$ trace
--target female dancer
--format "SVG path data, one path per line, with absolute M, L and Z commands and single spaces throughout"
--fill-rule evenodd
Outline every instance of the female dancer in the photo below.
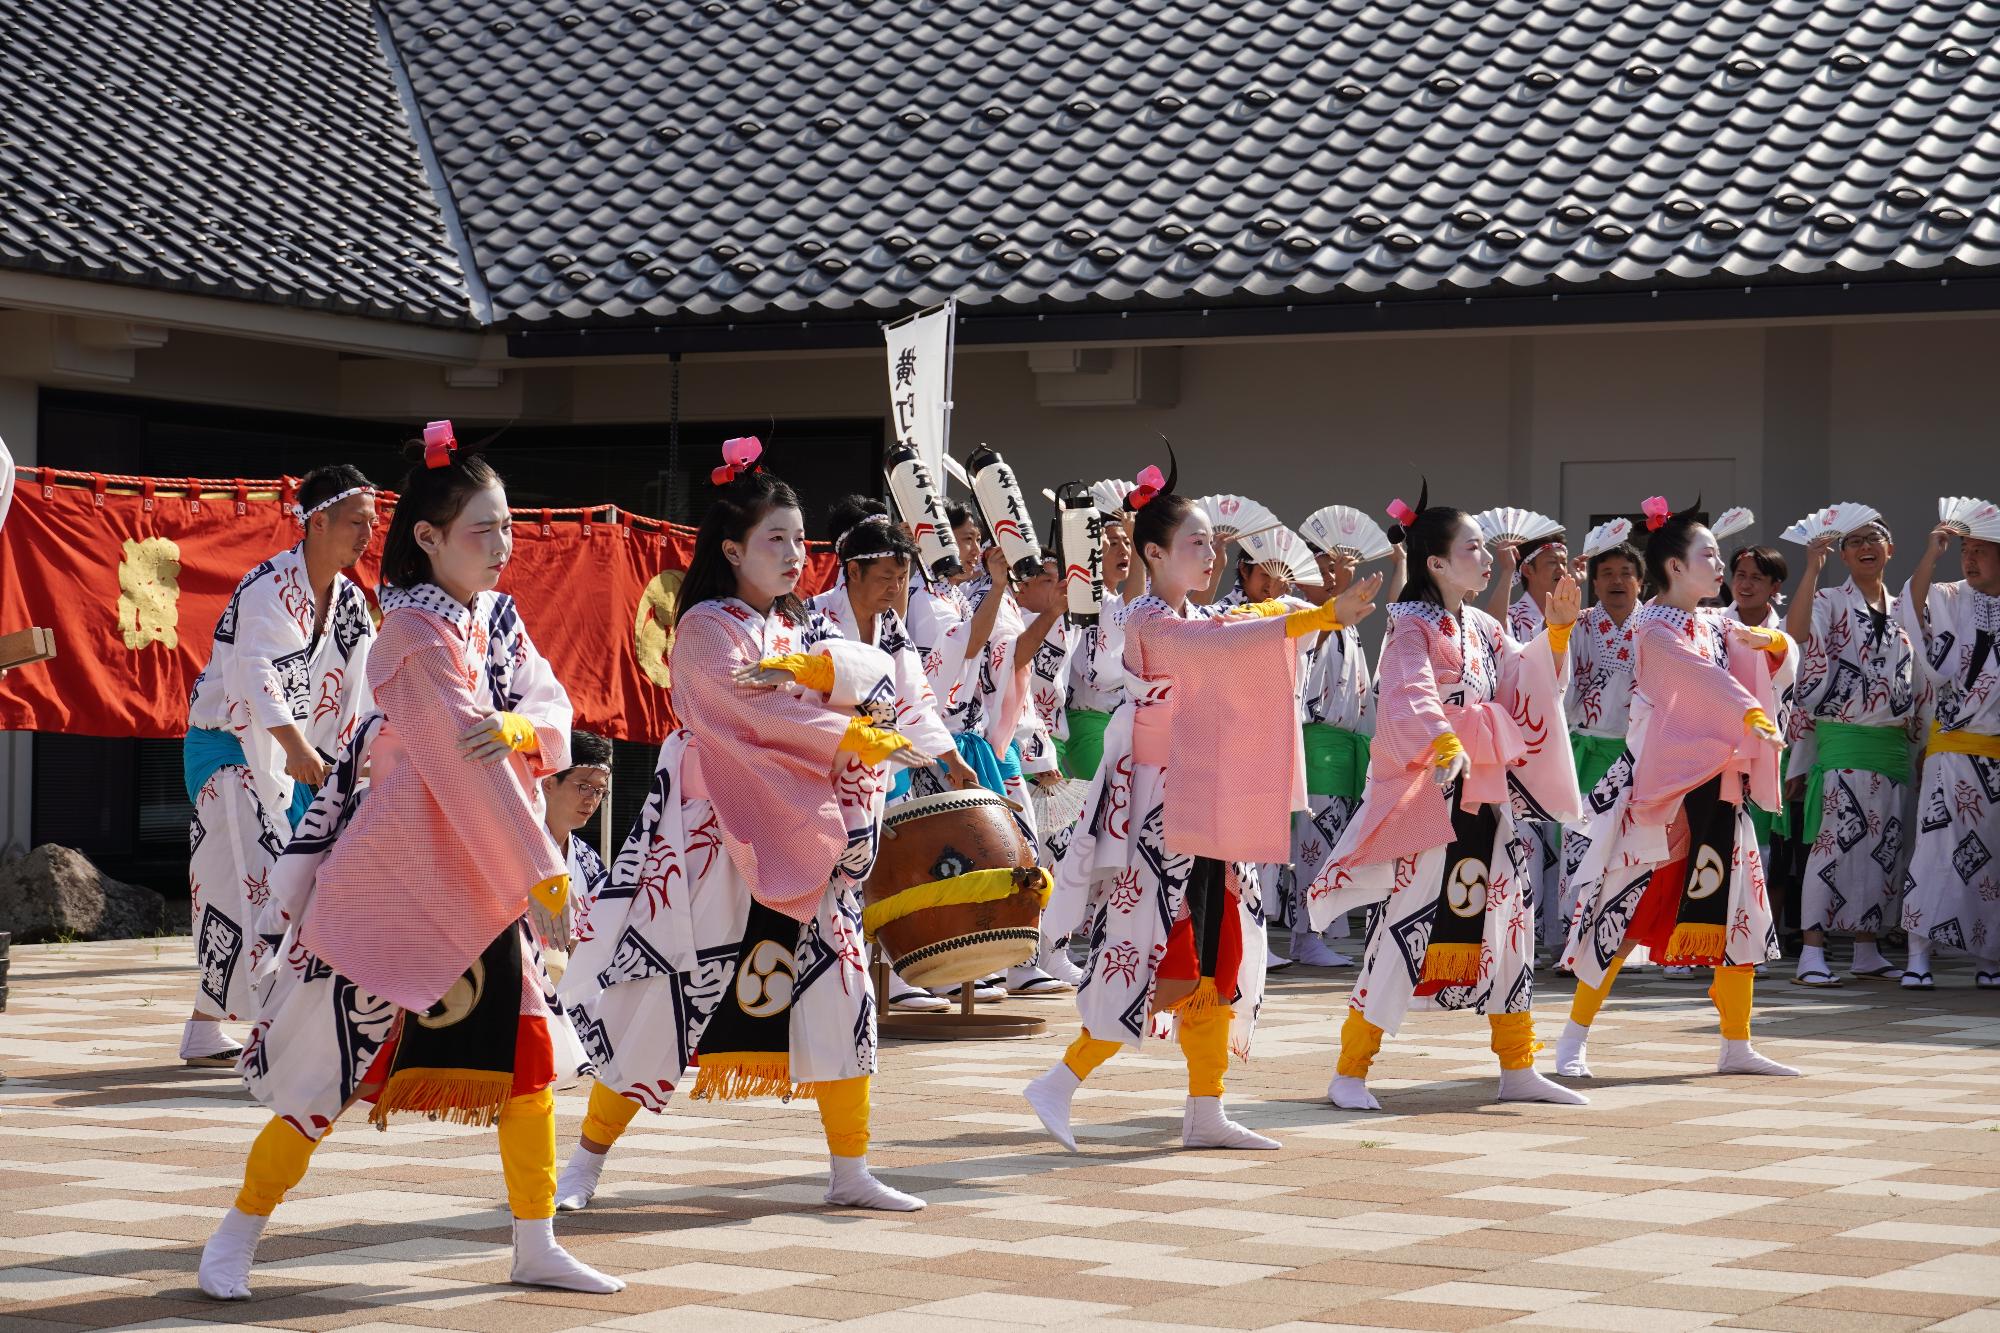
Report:
M 858 890 L 875 861 L 888 762 L 910 768 L 932 758 L 886 725 L 898 709 L 897 665 L 881 648 L 844 639 L 826 615 L 807 609 L 793 593 L 805 561 L 803 522 L 792 488 L 754 467 L 761 445 L 731 440 L 685 579 L 670 666 L 682 729 L 667 738 L 642 815 L 614 863 L 611 883 L 585 916 L 561 995 L 598 1072 L 579 1144 L 556 1192 L 564 1210 L 581 1208 L 593 1197 L 606 1154 L 641 1106 L 660 1112 L 699 1050 L 695 1099 L 773 1095 L 817 1100 L 830 1154 L 829 1204 L 911 1211 L 924 1203 L 873 1178 L 867 1166 L 870 1079 L 876 1060 L 875 1002 L 867 969 Z
M 569 700 L 522 628 L 511 601 L 493 591 L 512 551 L 509 512 L 499 478 L 481 459 L 457 450 L 445 422 L 426 432 L 425 462 L 404 481 L 384 549 L 383 621 L 366 669 L 379 710 L 349 744 L 273 873 L 272 920 L 292 924 L 239 1065 L 251 1093 L 275 1113 L 250 1149 L 242 1192 L 202 1252 L 198 1284 L 212 1298 L 245 1299 L 255 1248 L 273 1209 L 304 1175 L 311 1154 L 345 1108 L 372 1097 L 376 1124 L 398 1110 L 469 1124 L 496 1125 L 513 1224 L 512 1282 L 596 1293 L 621 1291 L 624 1283 L 580 1263 L 552 1238 L 556 1175 L 553 1085 L 574 1044 L 555 1012 L 527 914 L 532 901 L 559 915 L 568 889 L 563 860 L 542 822 L 536 782 L 568 766 Z M 362 772 L 373 773 L 364 801 L 358 791 Z
M 1089 962 L 1077 1000 L 1085 1028 L 1060 1061 L 1028 1085 L 1024 1095 L 1052 1136 L 1074 1151 L 1069 1105 L 1082 1080 L 1124 1046 L 1138 1046 L 1157 1017 L 1172 1015 L 1189 1073 L 1182 1142 L 1192 1148 L 1274 1148 L 1275 1142 L 1228 1119 L 1222 1109 L 1223 1078 L 1231 1051 L 1246 1059 L 1264 982 L 1264 917 L 1255 865 L 1289 856 L 1291 811 L 1305 808 L 1304 767 L 1295 715 L 1296 637 L 1337 630 L 1368 615 L 1381 577 L 1369 577 L 1323 606 L 1294 612 L 1280 602 L 1237 608 L 1233 614 L 1190 606 L 1189 593 L 1209 587 L 1217 556 L 1210 521 L 1168 481 L 1134 491 L 1135 544 L 1150 576 L 1151 588 L 1126 613 L 1124 659 L 1131 702 L 1117 711 L 1105 735 L 1103 759 L 1059 871 L 1058 898 L 1044 919 L 1062 929 L 1081 918 L 1091 899 Z
M 1726 571 L 1715 538 L 1691 511 L 1669 516 L 1664 499 L 1648 500 L 1647 575 L 1658 596 L 1633 616 L 1637 652 L 1628 757 L 1617 762 L 1594 794 L 1585 822 L 1572 828 L 1565 846 L 1566 870 L 1577 886 L 1577 904 L 1564 961 L 1578 980 L 1571 1016 L 1558 1047 L 1558 1073 L 1588 1078 L 1587 1032 L 1625 957 L 1640 944 L 1666 966 L 1713 966 L 1710 996 L 1721 1019 L 1722 1046 L 1716 1069 L 1723 1073 L 1794 1075 L 1798 1072 L 1758 1054 L 1749 1043 L 1749 1021 L 1756 964 L 1780 953 L 1747 798 L 1776 809 L 1782 739 L 1775 716 L 1779 694 L 1789 683 L 1797 657 L 1784 633 L 1740 623 L 1701 605 L 1720 591 Z
M 1341 1038 L 1339 1061 L 1327 1097 L 1343 1109 L 1380 1109 L 1365 1080 L 1381 1042 L 1417 1003 L 1486 1014 L 1501 1067 L 1500 1100 L 1580 1104 L 1586 1099 L 1541 1077 L 1533 1068 L 1533 908 L 1528 891 L 1532 838 L 1519 822 L 1527 815 L 1558 822 L 1574 819 L 1578 796 L 1562 705 L 1568 638 L 1581 599 L 1575 581 L 1564 573 L 1545 599 L 1545 627 L 1522 645 L 1471 601 L 1490 580 L 1493 558 L 1466 512 L 1420 501 L 1416 510 L 1394 505 L 1409 552 L 1407 583 L 1395 604 L 1379 657 L 1376 729 L 1362 805 L 1306 896 L 1315 928 L 1354 907 L 1378 905 Z

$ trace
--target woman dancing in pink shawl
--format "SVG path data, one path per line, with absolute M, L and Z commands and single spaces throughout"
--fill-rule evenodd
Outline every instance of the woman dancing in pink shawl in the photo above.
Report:
M 1578 797 L 1562 699 L 1568 663 L 1567 640 L 1580 606 L 1577 585 L 1565 572 L 1547 598 L 1545 627 L 1521 644 L 1471 601 L 1488 583 L 1494 560 L 1468 514 L 1420 500 L 1417 509 L 1392 506 L 1409 550 L 1407 582 L 1390 615 L 1378 669 L 1377 725 L 1363 803 L 1306 897 L 1315 930 L 1356 906 L 1373 907 L 1364 958 L 1341 1035 L 1339 1061 L 1327 1097 L 1344 1110 L 1380 1109 L 1365 1080 L 1384 1035 L 1396 1031 L 1411 1007 L 1470 1009 L 1486 1015 L 1501 1068 L 1499 1100 L 1578 1104 L 1586 1100 L 1535 1072 L 1532 1016 L 1534 917 L 1529 871 L 1534 851 L 1527 819 L 1564 822 L 1574 817 Z
M 425 463 L 406 478 L 384 547 L 384 619 L 366 668 L 379 712 L 344 751 L 274 871 L 268 923 L 284 940 L 239 1065 L 251 1093 L 275 1112 L 250 1149 L 241 1193 L 202 1252 L 198 1285 L 215 1299 L 247 1299 L 255 1248 L 273 1209 L 303 1177 L 314 1149 L 353 1102 L 374 1099 L 377 1124 L 394 1111 L 496 1128 L 513 1225 L 512 1282 L 605 1295 L 625 1284 L 574 1259 L 553 1240 L 556 1171 L 553 1087 L 561 1064 L 575 1069 L 527 918 L 531 900 L 559 914 L 568 888 L 564 863 L 541 820 L 536 783 L 567 765 L 569 701 L 495 586 L 512 552 L 511 522 L 500 480 L 483 460 L 457 450 L 447 422 L 426 429 Z
M 867 1166 L 871 1075 L 876 1066 L 876 1004 L 866 962 L 859 890 L 874 863 L 890 766 L 914 769 L 950 745 L 914 661 L 843 636 L 831 617 L 802 605 L 794 591 L 807 557 L 802 518 L 792 488 L 755 466 L 762 447 L 748 438 L 729 442 L 684 583 L 670 666 L 676 707 L 685 726 L 663 744 L 652 790 L 604 888 L 582 918 L 579 941 L 560 993 L 598 1072 L 578 1147 L 564 1168 L 557 1199 L 564 1211 L 585 1207 L 595 1194 L 606 1155 L 641 1107 L 662 1111 L 689 1063 L 699 1059 L 694 1099 L 774 1096 L 817 1101 L 830 1157 L 829 1205 L 914 1211 L 924 1202 L 875 1178 Z M 921 749 L 891 725 L 928 737 Z
M 1797 656 L 1783 632 L 1748 625 L 1701 605 L 1721 591 L 1726 571 L 1715 536 L 1691 511 L 1670 515 L 1664 498 L 1648 499 L 1647 577 L 1657 596 L 1634 615 L 1637 661 L 1626 753 L 1593 790 L 1584 822 L 1567 833 L 1564 874 L 1576 885 L 1576 902 L 1564 964 L 1574 971 L 1578 988 L 1556 1057 L 1559 1074 L 1589 1078 L 1586 1044 L 1590 1026 L 1626 956 L 1641 944 L 1663 965 L 1713 967 L 1710 996 L 1722 1023 L 1718 1073 L 1793 1075 L 1799 1072 L 1756 1053 L 1749 1041 L 1755 965 L 1780 955 L 1749 799 L 1766 809 L 1780 809 L 1781 734 L 1774 719 Z
M 1052 1136 L 1073 1152 L 1070 1103 L 1082 1080 L 1124 1046 L 1138 1046 L 1157 1021 L 1171 1019 L 1189 1069 L 1182 1142 L 1190 1148 L 1276 1148 L 1276 1142 L 1226 1118 L 1221 1103 L 1229 1055 L 1246 1058 L 1263 989 L 1266 950 L 1257 863 L 1289 859 L 1291 812 L 1307 808 L 1294 687 L 1299 655 L 1291 639 L 1339 629 L 1370 614 L 1381 576 L 1366 578 L 1318 608 L 1275 601 L 1223 610 L 1190 605 L 1189 592 L 1209 587 L 1216 557 L 1212 526 L 1203 512 L 1150 469 L 1130 501 L 1137 512 L 1134 541 L 1149 573 L 1150 589 L 1127 612 L 1123 660 L 1130 691 L 1106 730 L 1102 762 L 1084 801 L 1082 818 L 1060 864 L 1055 896 L 1044 919 L 1045 935 L 1090 916 L 1090 956 L 1077 1001 L 1085 1027 L 1060 1062 L 1028 1085 L 1024 1095 Z

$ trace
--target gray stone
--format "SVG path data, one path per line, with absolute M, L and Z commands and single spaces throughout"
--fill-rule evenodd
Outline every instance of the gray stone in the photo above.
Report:
M 166 911 L 162 896 L 150 889 L 118 881 L 102 873 L 81 852 L 55 844 L 43 844 L 24 857 L 0 865 L 0 930 L 10 931 L 15 943 L 44 943 L 65 940 L 98 940 L 151 937 L 165 931 Z

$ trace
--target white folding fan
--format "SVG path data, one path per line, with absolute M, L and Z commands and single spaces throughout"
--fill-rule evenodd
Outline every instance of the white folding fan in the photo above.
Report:
M 1521 545 L 1563 533 L 1563 526 L 1551 518 L 1527 509 L 1504 507 L 1486 510 L 1472 519 L 1489 545 Z
M 1735 506 L 1722 513 L 1711 526 L 1711 532 L 1719 542 L 1748 530 L 1755 522 L 1755 515 L 1748 507 Z
M 1194 503 L 1207 514 L 1215 530 L 1219 546 L 1238 539 L 1246 535 L 1271 531 L 1281 526 L 1275 514 L 1259 502 L 1239 495 L 1218 494 L 1198 498 Z
M 1289 528 L 1280 526 L 1242 538 L 1240 544 L 1245 555 L 1250 561 L 1274 576 L 1286 578 L 1295 584 L 1321 584 L 1321 578 L 1315 558 L 1303 538 Z
M 1632 524 L 1629 518 L 1618 517 L 1595 527 L 1587 534 L 1581 554 L 1586 559 L 1593 558 L 1625 542 L 1631 534 Z
M 1961 538 L 1967 537 L 1989 541 L 2000 541 L 2000 507 L 1991 502 L 1970 497 L 1942 497 L 1939 501 L 1939 522 Z
M 1856 502 L 1841 502 L 1813 512 L 1784 530 L 1781 534 L 1781 539 L 1801 545 L 1807 545 L 1817 538 L 1830 535 L 1842 537 L 1880 518 L 1880 512 L 1870 506 Z
M 1133 481 L 1120 478 L 1109 478 L 1097 482 L 1090 486 L 1089 490 L 1099 509 L 1106 514 L 1114 516 L 1123 514 L 1126 497 L 1136 488 Z
M 1329 505 L 1308 516 L 1301 525 L 1300 533 L 1309 545 L 1326 554 L 1346 554 L 1360 564 L 1387 556 L 1392 551 L 1392 545 L 1382 527 L 1361 510 L 1345 505 Z

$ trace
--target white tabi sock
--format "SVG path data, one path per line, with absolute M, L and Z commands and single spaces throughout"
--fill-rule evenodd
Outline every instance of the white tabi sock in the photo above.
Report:
M 257 1246 L 269 1217 L 247 1214 L 232 1206 L 203 1248 L 198 1269 L 198 1284 L 203 1293 L 217 1300 L 243 1300 L 251 1296 L 248 1279 Z
M 553 1236 L 552 1219 L 517 1219 L 513 1220 L 513 1257 L 510 1279 L 513 1284 L 553 1288 L 591 1294 L 609 1294 L 622 1291 L 626 1284 L 620 1279 L 600 1272 L 578 1260 L 559 1245 Z
M 824 1199 L 829 1205 L 903 1212 L 919 1211 L 927 1207 L 924 1200 L 895 1189 L 875 1178 L 869 1170 L 865 1156 L 847 1157 L 830 1154 L 830 1183 Z
M 558 1211 L 580 1211 L 589 1204 L 597 1190 L 602 1169 L 609 1153 L 588 1151 L 580 1142 L 559 1175 L 556 1190 L 556 1204 Z
M 1556 1056 L 1556 1071 L 1559 1076 L 1585 1078 L 1593 1077 L 1587 1060 L 1587 1044 L 1590 1028 L 1569 1019 L 1557 1043 Z
M 1906 970 L 1921 973 L 1931 971 L 1931 946 L 1928 938 L 1911 935 L 1908 942 L 1908 961 Z
M 179 1053 L 183 1060 L 215 1058 L 239 1054 L 242 1048 L 224 1033 L 220 1020 L 204 1019 L 189 1019 L 184 1026 Z
M 1380 1103 L 1368 1089 L 1363 1078 L 1336 1075 L 1330 1082 L 1327 1092 L 1327 1099 L 1339 1109 L 1377 1111 L 1382 1109 Z
M 1071 1101 L 1082 1080 L 1060 1059 L 1055 1066 L 1029 1083 L 1022 1093 L 1044 1127 L 1057 1142 L 1072 1153 L 1078 1150 L 1071 1124 Z
M 1184 1106 L 1183 1131 L 1183 1147 L 1264 1150 L 1277 1150 L 1282 1146 L 1275 1140 L 1255 1132 L 1230 1119 L 1223 1113 L 1221 1097 L 1190 1097 Z
M 1812 972 L 1829 973 L 1823 946 L 1807 944 L 1802 947 L 1795 974 L 1802 977 Z
M 1873 971 L 1892 966 L 1880 952 L 1878 942 L 1873 940 L 1857 940 L 1854 945 L 1851 969 L 1856 972 Z
M 1573 1105 L 1588 1105 L 1588 1098 L 1577 1092 L 1552 1082 L 1531 1067 L 1501 1071 L 1498 1094 L 1498 1100 L 1505 1102 L 1531 1102 Z
M 1798 1069 L 1778 1063 L 1756 1052 L 1749 1041 L 1724 1039 L 1717 1065 L 1717 1073 L 1796 1077 L 1801 1074 Z

